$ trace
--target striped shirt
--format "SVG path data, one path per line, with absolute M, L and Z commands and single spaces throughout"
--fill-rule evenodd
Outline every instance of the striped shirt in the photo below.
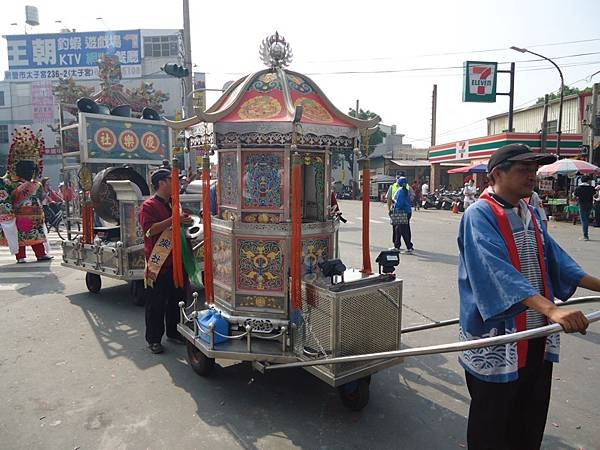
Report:
M 530 211 L 523 208 L 512 208 L 506 212 L 509 215 L 515 241 L 521 265 L 521 273 L 541 295 L 544 295 L 544 289 L 543 280 L 539 263 L 538 251 L 534 225 Z M 546 317 L 542 314 L 528 307 L 527 314 L 527 329 L 535 328 L 547 325 Z

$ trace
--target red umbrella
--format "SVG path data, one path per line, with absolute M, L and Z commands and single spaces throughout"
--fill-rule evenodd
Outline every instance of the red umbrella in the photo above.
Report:
M 578 173 L 583 174 L 589 174 L 597 172 L 600 172 L 600 168 L 585 161 L 573 159 L 561 159 L 563 160 L 558 160 L 553 163 L 540 167 L 537 172 L 537 176 L 546 177 L 557 175 L 574 175 Z

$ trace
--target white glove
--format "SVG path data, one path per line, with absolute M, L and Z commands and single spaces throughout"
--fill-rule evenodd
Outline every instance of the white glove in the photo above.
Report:
M 19 250 L 18 236 L 18 232 L 16 224 L 16 219 L 12 219 L 12 220 L 5 222 L 0 223 L 3 232 L 9 247 L 11 254 L 16 255 Z

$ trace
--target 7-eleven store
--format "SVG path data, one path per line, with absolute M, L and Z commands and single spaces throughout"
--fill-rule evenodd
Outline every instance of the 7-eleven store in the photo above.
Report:
M 487 163 L 491 155 L 502 146 L 513 143 L 523 143 L 531 147 L 534 152 L 541 152 L 540 134 L 526 133 L 502 133 L 494 135 L 429 147 L 428 159 L 431 165 L 431 189 L 436 189 L 441 186 L 447 186 L 451 185 L 456 188 L 463 186 L 465 178 L 472 175 L 468 174 L 447 174 L 448 170 L 464 166 Z M 563 134 L 561 140 L 561 157 L 576 157 L 581 156 L 582 134 Z M 556 134 L 549 134 L 547 138 L 547 153 L 556 153 Z M 486 174 L 475 174 L 476 186 L 482 186 L 486 184 Z

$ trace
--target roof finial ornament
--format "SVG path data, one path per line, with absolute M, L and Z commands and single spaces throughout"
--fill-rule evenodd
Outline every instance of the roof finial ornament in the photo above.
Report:
M 290 45 L 286 41 L 284 37 L 279 35 L 277 30 L 274 35 L 267 36 L 262 42 L 260 48 L 260 57 L 264 64 L 273 69 L 285 67 L 291 63 L 293 55 Z

